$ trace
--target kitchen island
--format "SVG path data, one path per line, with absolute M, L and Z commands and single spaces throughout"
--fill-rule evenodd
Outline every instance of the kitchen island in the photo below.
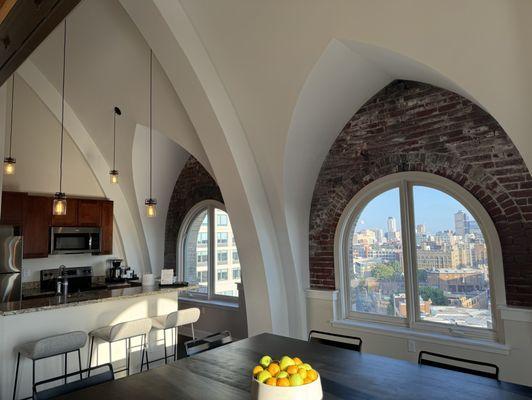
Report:
M 195 287 L 168 288 L 131 286 L 113 289 L 93 290 L 71 294 L 67 296 L 49 296 L 29 298 L 16 302 L 0 303 L 0 331 L 4 334 L 0 335 L 0 399 L 10 399 L 12 395 L 12 387 L 14 378 L 16 359 L 15 347 L 23 343 L 58 334 L 78 330 L 86 332 L 101 327 L 132 320 L 166 314 L 178 310 L 178 293 Z M 36 381 L 63 374 L 64 361 L 61 356 L 36 362 Z M 23 398 L 31 395 L 31 361 L 22 359 L 19 378 L 20 386 L 18 398 Z M 149 350 L 150 359 L 160 358 L 164 352 L 162 344 L 162 335 L 159 331 L 158 336 L 151 335 Z M 109 361 L 109 348 L 107 344 L 96 346 L 93 357 L 93 363 L 104 363 Z M 112 349 L 112 358 L 115 366 L 123 366 L 125 359 L 125 346 L 117 342 Z M 136 372 L 141 364 L 137 347 L 132 354 L 132 371 Z M 69 357 L 69 371 L 74 372 L 77 367 L 77 355 L 73 352 Z M 88 346 L 82 353 L 82 366 L 87 367 Z M 133 340 L 132 347 L 141 343 Z

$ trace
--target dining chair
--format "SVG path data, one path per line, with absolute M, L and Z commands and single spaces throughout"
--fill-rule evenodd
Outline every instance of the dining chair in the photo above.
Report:
M 112 364 L 109 363 L 98 366 L 88 368 L 78 372 L 66 374 L 66 378 L 77 376 L 78 378 L 87 372 L 87 377 L 64 384 L 41 390 L 40 387 L 49 385 L 63 380 L 65 376 L 61 376 L 45 380 L 35 383 L 33 390 L 33 400 L 45 400 L 52 399 L 59 396 L 75 392 L 79 390 L 106 382 L 114 380 L 114 374 Z M 88 374 L 99 370 L 103 370 L 96 374 Z
M 315 330 L 311 330 L 309 334 L 308 341 L 310 343 L 318 343 L 326 345 L 333 346 L 350 350 L 361 352 L 362 344 L 362 339 L 358 337 L 343 335 L 320 331 Z
M 431 366 L 475 375 L 489 378 L 499 380 L 499 367 L 494 364 L 461 358 L 425 351 L 420 351 L 418 358 L 418 364 Z M 452 361 L 455 363 L 450 363 L 447 361 Z M 480 369 L 475 367 L 483 367 Z
M 215 348 L 220 347 L 233 342 L 233 339 L 229 331 L 224 331 L 215 333 L 202 338 L 197 339 L 188 341 L 184 343 L 185 348 L 187 356 L 198 354 Z

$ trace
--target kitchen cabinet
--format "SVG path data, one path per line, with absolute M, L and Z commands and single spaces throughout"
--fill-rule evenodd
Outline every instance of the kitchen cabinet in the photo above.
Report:
M 78 199 L 67 198 L 67 211 L 66 215 L 52 215 L 52 226 L 60 227 L 67 226 L 78 226 L 78 203 L 79 203 Z
M 4 191 L 2 194 L 2 200 L 0 222 L 1 224 L 12 225 L 16 225 L 20 226 L 23 222 L 23 213 L 24 201 L 27 196 L 27 193 L 18 192 L 14 192 Z
M 113 253 L 113 201 L 101 201 L 101 254 L 108 255 Z
M 97 200 L 78 199 L 78 226 L 101 227 L 101 209 L 102 201 Z
M 43 196 L 26 196 L 24 201 L 23 214 L 23 233 L 24 239 L 23 258 L 40 258 L 48 256 L 49 242 L 49 230 L 51 224 L 52 208 L 52 198 Z

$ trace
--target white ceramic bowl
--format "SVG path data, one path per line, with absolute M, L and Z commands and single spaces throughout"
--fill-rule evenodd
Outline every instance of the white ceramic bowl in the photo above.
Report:
M 323 395 L 320 377 L 319 374 L 317 379 L 311 383 L 299 386 L 284 387 L 267 385 L 256 380 L 252 377 L 251 398 L 254 400 L 323 400 Z

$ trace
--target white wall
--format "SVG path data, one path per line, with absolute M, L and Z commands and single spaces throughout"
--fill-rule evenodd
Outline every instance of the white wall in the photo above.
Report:
M 152 272 L 157 276 L 164 265 L 165 226 L 169 203 L 176 181 L 190 154 L 166 136 L 153 130 L 153 195 L 157 201 L 157 215 L 153 218 L 147 218 L 145 210 L 145 199 L 149 197 L 149 128 L 137 125 L 133 144 L 132 157 L 133 176 L 138 208 L 146 238 L 150 259 Z

